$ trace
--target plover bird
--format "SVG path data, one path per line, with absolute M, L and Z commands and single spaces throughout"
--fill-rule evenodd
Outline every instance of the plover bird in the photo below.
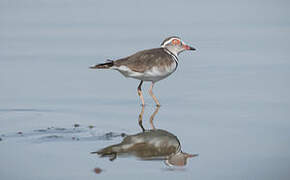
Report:
M 141 87 L 144 81 L 151 81 L 152 83 L 150 88 L 149 93 L 155 102 L 158 107 L 160 104 L 152 90 L 155 83 L 167 77 L 175 71 L 178 65 L 178 54 L 186 50 L 197 50 L 182 41 L 178 36 L 172 36 L 167 38 L 161 43 L 161 47 L 152 49 L 144 50 L 127 57 L 112 61 L 113 60 L 108 60 L 107 62 L 91 66 L 90 68 L 95 69 L 112 69 L 118 71 L 126 77 L 134 78 L 140 80 L 140 83 L 137 89 L 139 95 L 142 102 L 142 106 L 145 106 L 144 99 L 142 94 Z
M 156 129 L 154 130 L 148 130 L 144 132 L 126 136 L 121 143 L 116 144 L 106 147 L 95 152 L 90 152 L 93 154 L 97 154 L 101 157 L 110 157 L 110 161 L 116 160 L 117 156 L 128 155 L 133 155 L 143 160 L 163 160 L 169 166 L 185 166 L 188 158 L 191 158 L 199 155 L 195 154 L 190 154 L 186 153 L 181 150 L 181 145 L 177 137 L 173 134 L 167 131 L 160 129 Z
M 139 116 L 139 125 L 143 132 L 131 135 L 126 135 L 122 142 L 117 144 L 111 145 L 97 151 L 90 153 L 100 155 L 100 157 L 110 157 L 111 161 L 116 160 L 117 156 L 128 155 L 133 155 L 143 160 L 164 160 L 165 164 L 169 166 L 185 166 L 188 158 L 198 156 L 198 154 L 189 154 L 182 151 L 180 142 L 177 137 L 173 134 L 165 130 L 160 129 L 156 129 L 153 122 L 154 116 L 158 113 L 159 107 L 157 106 L 154 112 L 150 118 L 151 130 L 145 130 L 142 124 L 142 122 L 144 111 L 144 106 L 142 106 L 142 110 Z

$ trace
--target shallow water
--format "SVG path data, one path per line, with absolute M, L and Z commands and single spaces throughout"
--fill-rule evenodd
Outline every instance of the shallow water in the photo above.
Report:
M 98 1 L 42 1 L 0 1 L 0 160 L 0 179 L 94 179 L 99 178 L 114 179 L 118 178 L 143 179 L 289 179 L 290 150 L 290 121 L 290 86 L 289 82 L 290 66 L 289 3 L 284 1 L 215 2 L 205 1 L 184 2 L 122 1 L 118 2 Z M 157 47 L 167 35 L 179 35 L 188 43 L 197 48 L 197 52 L 185 52 L 181 54 L 179 66 L 176 72 L 168 78 L 157 83 L 154 90 L 162 105 L 154 119 L 155 128 L 165 130 L 177 136 L 183 151 L 199 155 L 188 160 L 187 165 L 183 167 L 167 167 L 163 161 L 143 161 L 131 156 L 118 158 L 112 162 L 105 158 L 100 158 L 89 153 L 109 145 L 120 143 L 125 135 L 132 135 L 142 131 L 138 123 L 139 114 L 142 110 L 136 91 L 139 81 L 122 77 L 118 72 L 89 70 L 89 66 L 109 58 L 114 59 L 126 56 L 142 49 Z M 150 117 L 155 110 L 154 102 L 148 94 L 149 83 L 145 83 L 143 87 L 146 105 L 143 117 L 143 127 L 151 130 Z

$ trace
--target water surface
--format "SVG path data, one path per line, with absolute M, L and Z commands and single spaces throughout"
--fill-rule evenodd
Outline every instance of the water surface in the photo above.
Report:
M 1 0 L 0 5 L 0 156 L 0 179 L 94 179 L 99 178 L 114 179 L 118 178 L 143 179 L 289 179 L 290 147 L 289 119 L 290 99 L 289 71 L 290 67 L 289 3 L 285 1 L 243 1 L 239 2 L 223 1 L 183 1 L 165 2 L 105 1 L 9 1 Z M 142 161 L 134 157 L 118 158 L 113 162 L 89 153 L 109 145 L 121 142 L 124 134 L 135 134 L 142 131 L 138 123 L 139 115 L 142 110 L 136 91 L 139 81 L 122 77 L 118 72 L 89 70 L 89 66 L 109 58 L 114 59 L 129 55 L 139 50 L 156 47 L 169 35 L 178 35 L 198 50 L 194 52 L 186 52 L 181 55 L 178 69 L 173 75 L 155 85 L 154 91 L 162 106 L 154 119 L 154 127 L 165 130 L 177 136 L 185 152 L 200 155 L 187 161 L 187 165 L 181 168 L 168 168 L 163 161 Z M 148 94 L 149 82 L 143 86 L 146 105 L 143 117 L 143 127 L 150 130 L 150 117 L 155 110 L 154 102 Z

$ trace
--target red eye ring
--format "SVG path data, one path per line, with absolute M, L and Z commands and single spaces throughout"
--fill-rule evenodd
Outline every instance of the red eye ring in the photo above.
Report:
M 175 45 L 179 45 L 180 44 L 180 40 L 176 39 L 174 39 L 173 41 L 172 39 L 172 44 Z

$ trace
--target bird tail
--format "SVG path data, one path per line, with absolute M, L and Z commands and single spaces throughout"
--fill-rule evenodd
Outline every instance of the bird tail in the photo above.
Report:
M 99 64 L 97 64 L 89 67 L 92 69 L 108 69 L 114 66 L 114 61 L 110 60 L 107 60 L 107 62 Z
M 111 157 L 109 158 L 110 160 L 111 161 L 112 161 L 116 159 L 117 157 L 117 155 L 120 150 L 121 149 L 117 146 L 121 146 L 118 144 L 116 145 L 109 146 L 105 148 L 95 152 L 91 152 L 91 154 L 97 154 L 101 156 L 99 157 Z
M 112 145 L 107 147 L 94 152 L 91 152 L 91 154 L 97 154 L 101 156 L 101 157 L 108 156 L 112 155 L 113 154 L 117 153 L 118 149 L 118 145 Z

